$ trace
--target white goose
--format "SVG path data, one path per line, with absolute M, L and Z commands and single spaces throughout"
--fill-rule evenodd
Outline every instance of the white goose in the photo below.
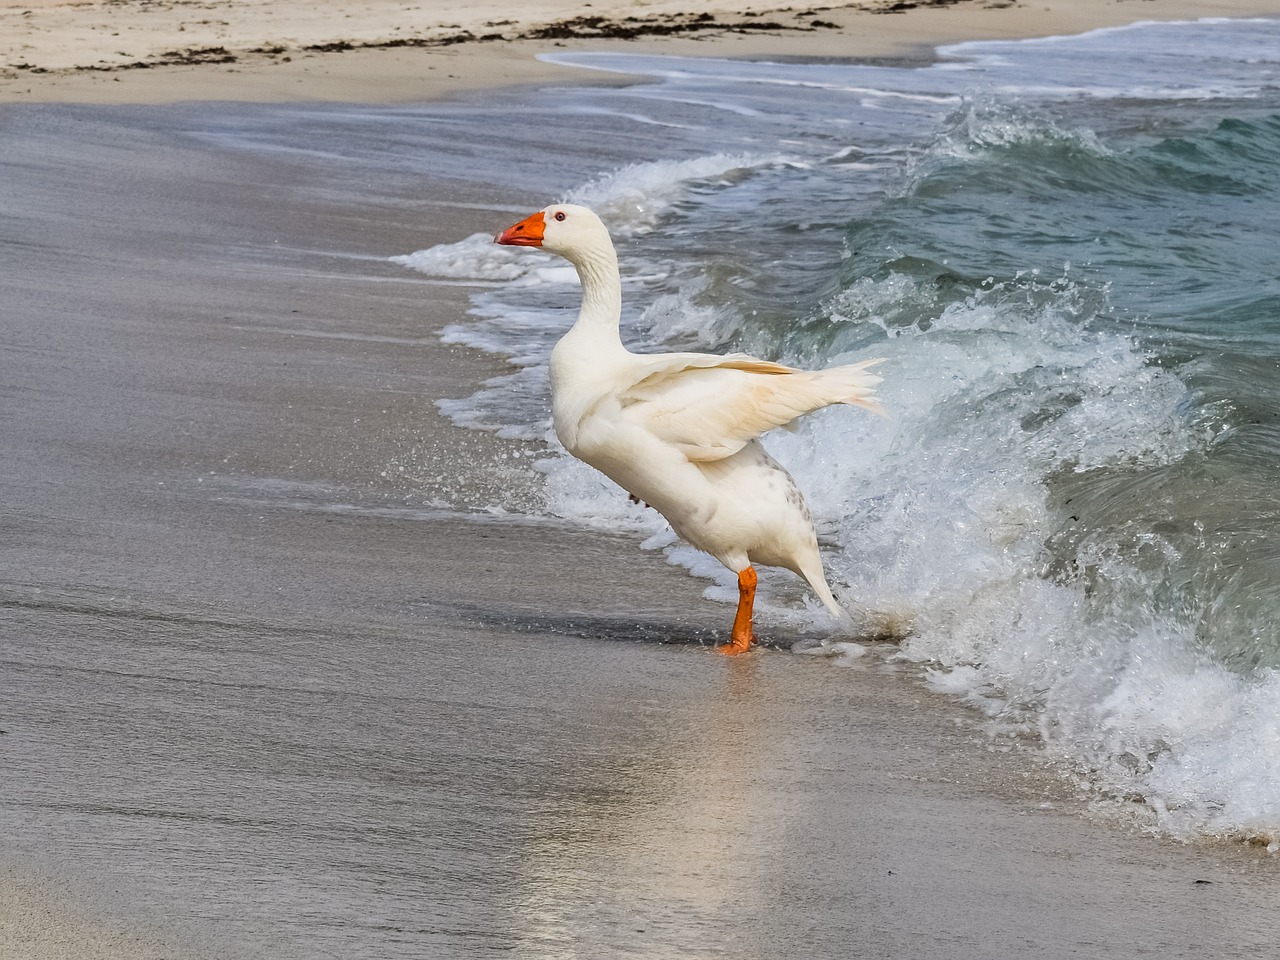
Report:
M 694 353 L 638 355 L 627 350 L 620 341 L 621 283 L 614 249 L 606 227 L 592 211 L 579 205 L 554 204 L 501 232 L 494 241 L 506 245 L 540 246 L 571 261 L 580 276 L 583 303 L 576 322 L 551 353 L 550 374 L 555 432 L 567 450 L 664 515 L 677 535 L 738 574 L 739 600 L 730 642 L 717 648 L 728 655 L 745 652 L 752 644 L 752 614 L 757 578 L 753 563 L 784 567 L 803 577 L 833 614 L 842 613 L 826 581 L 809 510 L 789 473 L 763 449 L 757 437 L 822 407 L 843 403 L 881 411 L 871 392 L 880 378 L 866 370 L 879 360 L 809 372 L 740 354 L 722 356 Z

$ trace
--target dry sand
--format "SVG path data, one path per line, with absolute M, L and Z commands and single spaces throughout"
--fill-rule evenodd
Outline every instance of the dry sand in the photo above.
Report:
M 560 0 L 531 0 L 516 7 L 500 0 L 417 3 L 405 0 L 0 0 L 0 101 L 48 100 L 110 103 L 203 100 L 388 102 L 434 98 L 453 90 L 582 79 L 581 73 L 537 62 L 536 53 L 552 48 L 631 49 L 694 56 L 858 58 L 920 56 L 941 42 L 1058 35 L 1135 21 L 1276 13 L 1276 0 L 865 0 L 808 5 L 748 0 L 717 0 L 699 5 L 696 16 L 679 0 L 601 0 L 588 5 Z
M 1009 5 L 987 3 L 923 4 L 890 14 L 884 2 L 780 10 L 772 3 L 711 3 L 715 29 L 685 17 L 678 2 L 576 4 L 547 0 L 522 4 L 517 25 L 506 2 L 423 4 L 377 0 L 263 0 L 259 2 L 4 2 L 0 7 L 0 100 L 158 103 L 185 100 L 416 100 L 469 88 L 583 78 L 533 58 L 553 45 L 595 49 L 631 44 L 669 53 L 735 56 L 897 57 L 917 55 L 934 43 L 974 38 L 1049 35 L 1142 19 L 1275 13 L 1275 3 L 1256 0 L 1065 0 Z M 1222 946 L 1251 955 L 1270 939 L 1264 924 L 1276 883 L 1269 861 L 1243 849 L 1180 846 L 1084 819 L 1073 801 L 1041 777 L 990 758 L 971 763 L 978 738 L 964 734 L 965 714 L 892 678 L 867 675 L 852 686 L 858 709 L 848 717 L 848 687 L 811 707 L 816 730 L 836 711 L 859 728 L 856 742 L 829 734 L 827 748 L 844 754 L 810 787 L 832 805 L 812 837 L 815 843 L 859 809 L 883 808 L 879 835 L 840 872 L 852 899 L 865 882 L 880 938 L 867 942 L 867 955 L 915 955 L 902 947 L 931 913 L 945 913 L 956 932 L 953 956 L 981 956 L 995 933 L 1007 949 L 1022 942 L 1029 956 L 1121 956 L 1150 948 L 1162 956 L 1212 956 Z M 619 594 L 600 584 L 600 613 L 617 605 L 633 611 L 657 591 L 704 630 L 724 613 L 697 603 L 697 587 L 625 542 L 595 539 L 590 550 L 568 534 L 528 529 L 519 534 L 520 548 L 467 539 L 469 527 L 446 525 L 414 569 L 452 560 L 456 577 L 439 587 L 463 606 L 483 602 L 485 576 L 517 576 L 521 551 L 558 551 L 566 564 L 577 556 L 583 578 L 612 563 L 642 570 Z M 20 869 L 0 872 L 0 958 L 145 958 L 186 953 L 72 904 Z M 640 16 L 649 32 L 676 25 L 676 35 L 625 40 L 566 35 L 600 29 L 583 21 L 535 40 L 533 33 L 588 13 L 617 22 Z M 490 364 L 436 347 L 432 389 L 493 373 Z M 157 583 L 183 567 L 182 544 L 171 557 L 139 558 Z M 391 525 L 373 542 L 351 529 L 352 551 L 387 551 Z M 475 207 L 449 213 L 460 237 L 481 226 Z M 891 892 L 884 884 L 895 869 L 913 878 L 911 892 Z M 229 565 L 252 536 L 200 549 L 224 550 Z M 435 426 L 441 452 L 458 442 L 443 420 Z M 245 578 L 273 569 L 269 557 L 247 560 Z M 437 305 L 436 326 L 464 304 L 460 297 Z M 333 531 L 317 526 L 308 550 L 320 551 Z M 362 582 L 352 566 L 353 590 L 384 588 L 375 577 Z M 399 249 L 412 249 L 410 225 L 400 224 Z M 765 700 L 780 720 L 788 711 L 785 699 Z M 698 815 L 709 830 L 717 823 L 713 808 Z M 550 604 L 572 603 L 581 585 Z M 58 520 L 51 505 L 40 536 Z M 324 243 L 299 231 L 293 243 Z M 354 47 L 330 52 L 310 48 L 335 44 Z M 150 453 L 179 458 L 176 446 Z M 253 594 L 242 583 L 227 596 Z M 941 831 L 921 836 L 921 823 Z

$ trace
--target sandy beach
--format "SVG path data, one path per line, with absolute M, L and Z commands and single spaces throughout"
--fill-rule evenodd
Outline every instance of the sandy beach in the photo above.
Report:
M 0 4 L 0 101 L 146 103 L 215 99 L 384 102 L 433 98 L 458 90 L 581 79 L 580 74 L 538 62 L 537 53 L 559 49 L 640 49 L 674 55 L 743 57 L 892 58 L 924 56 L 938 43 L 1061 35 L 1141 20 L 1173 20 L 1275 13 L 1271 0 L 1045 0 L 1036 3 L 867 0 L 809 6 L 745 1 L 701 4 L 696 12 L 670 0 L 605 0 L 587 6 L 559 0 L 535 0 L 513 14 L 508 5 L 494 2 L 413 4 L 392 0 L 324 0 L 318 3 L 270 0 L 80 2 L 3 0 Z
M 79 958 L 380 956 L 1091 957 L 1265 956 L 1275 945 L 1276 860 L 1254 845 L 1176 842 L 1143 832 L 1138 817 L 1091 807 L 1068 772 L 1038 763 L 1034 742 L 995 745 L 980 714 L 931 692 L 880 652 L 844 671 L 773 648 L 732 663 L 710 653 L 730 611 L 701 597 L 704 585 L 624 537 L 522 520 L 521 507 L 539 497 L 531 445 L 453 426 L 434 405 L 507 370 L 500 358 L 439 342 L 440 330 L 467 312 L 467 285 L 428 284 L 387 257 L 495 229 L 544 202 L 498 183 L 466 192 L 444 178 L 392 177 L 374 197 L 293 157 L 234 154 L 218 141 L 256 119 L 253 104 L 408 103 L 541 84 L 608 82 L 535 59 L 546 50 L 629 50 L 716 57 L 915 58 L 948 41 L 1057 35 L 1145 19 L 1275 14 L 1275 0 L 1050 0 L 1040 3 L 705 4 L 696 17 L 676 2 L 525 3 L 432 3 L 368 1 L 0 3 L 0 166 L 4 509 L 0 513 L 0 766 L 0 958 Z M 408 478 L 387 470 L 410 446 L 417 459 Z

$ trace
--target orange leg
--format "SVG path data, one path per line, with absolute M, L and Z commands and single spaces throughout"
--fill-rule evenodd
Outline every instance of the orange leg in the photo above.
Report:
M 757 582 L 757 575 L 753 567 L 748 566 L 738 574 L 739 602 L 729 642 L 717 648 L 718 653 L 728 655 L 735 655 L 747 652 L 753 642 L 752 629 L 752 614 Z

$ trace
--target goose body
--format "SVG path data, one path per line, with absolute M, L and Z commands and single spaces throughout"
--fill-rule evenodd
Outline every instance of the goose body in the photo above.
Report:
M 808 372 L 738 353 L 722 356 L 697 353 L 634 354 L 620 340 L 621 283 L 614 249 L 605 225 L 586 207 L 557 203 L 504 230 L 494 240 L 501 244 L 539 246 L 566 258 L 578 269 L 584 300 L 576 322 L 552 351 L 550 369 L 555 433 L 568 452 L 599 470 L 637 499 L 658 510 L 681 539 L 709 554 L 738 574 L 740 598 L 731 641 L 718 649 L 729 654 L 747 651 L 752 643 L 751 623 L 756 581 L 753 564 L 784 567 L 803 577 L 831 612 L 842 613 L 826 581 L 810 512 L 792 476 L 760 445 L 759 436 L 822 407 L 843 402 L 879 411 L 872 389 L 880 378 L 866 370 L 877 361 Z

